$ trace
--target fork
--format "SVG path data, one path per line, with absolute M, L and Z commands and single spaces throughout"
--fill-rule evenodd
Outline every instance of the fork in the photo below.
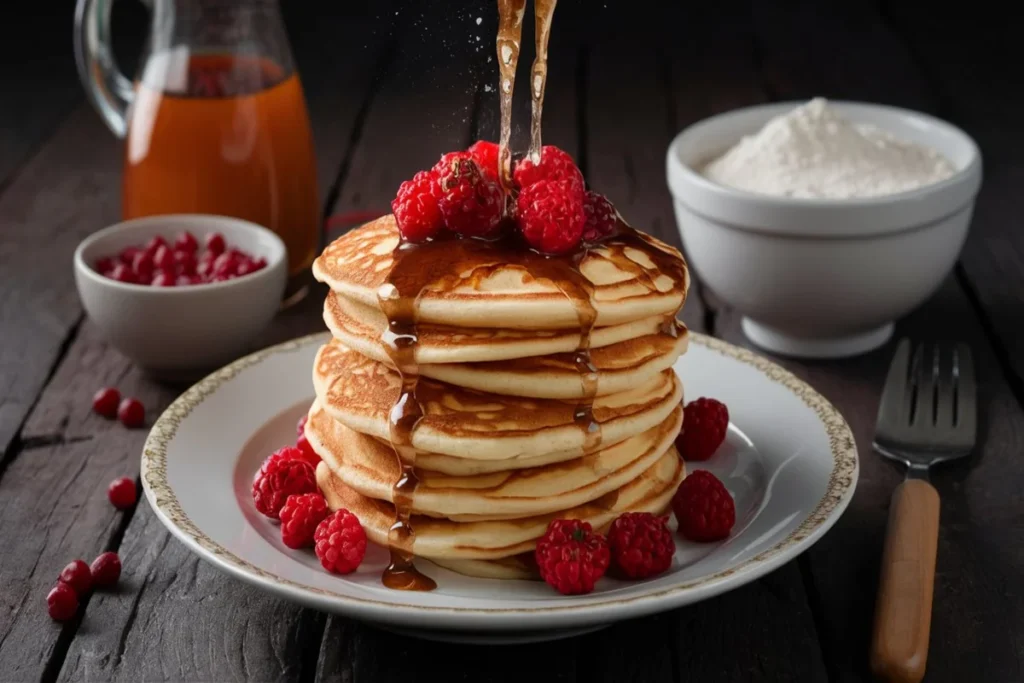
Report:
M 892 495 L 883 557 L 870 656 L 872 671 L 885 681 L 919 682 L 924 674 L 928 650 L 939 519 L 939 495 L 928 480 L 931 465 L 969 455 L 976 440 L 976 381 L 970 348 L 964 343 L 918 345 L 911 355 L 911 343 L 905 338 L 898 345 L 887 376 L 879 407 L 873 448 L 883 456 L 907 467 L 906 477 Z

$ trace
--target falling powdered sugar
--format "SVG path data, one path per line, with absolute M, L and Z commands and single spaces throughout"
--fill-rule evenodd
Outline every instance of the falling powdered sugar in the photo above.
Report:
M 888 195 L 932 184 L 952 175 L 956 170 L 949 161 L 935 150 L 900 139 L 873 126 L 852 124 L 830 107 L 824 98 L 816 98 L 790 112 L 771 120 L 756 135 L 746 136 L 724 154 L 705 165 L 702 175 L 724 185 L 760 194 L 800 198 L 852 198 Z

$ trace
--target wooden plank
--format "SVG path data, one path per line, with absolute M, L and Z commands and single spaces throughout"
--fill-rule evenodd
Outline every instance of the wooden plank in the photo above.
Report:
M 1019 480 L 1024 466 L 1012 453 L 1024 434 L 1024 415 L 961 288 L 951 279 L 936 296 L 898 324 L 897 334 L 924 339 L 956 337 L 973 345 L 982 379 L 981 416 L 986 426 L 974 460 L 938 470 L 932 479 L 943 497 L 940 543 L 929 662 L 929 680 L 1012 680 L 1018 675 L 1023 643 L 1001 625 L 1024 620 L 1024 600 L 1009 586 L 1021 569 L 1020 500 L 1011 482 Z M 841 521 L 805 557 L 814 599 L 821 603 L 824 619 L 818 621 L 833 680 L 858 680 L 867 675 L 866 659 L 890 495 L 903 474 L 870 451 L 878 399 L 893 347 L 892 342 L 885 349 L 837 363 L 807 363 L 785 360 L 780 362 L 820 390 L 847 418 L 858 442 L 862 468 L 857 493 Z M 765 20 L 758 35 L 767 74 L 785 74 L 771 81 L 777 98 L 806 97 L 825 92 L 834 97 L 853 97 L 927 109 L 938 98 L 920 90 L 921 79 L 907 61 L 909 52 L 861 5 L 858 14 L 822 15 L 823 10 L 791 9 L 776 16 L 777 24 Z M 746 345 L 736 313 L 720 309 L 716 318 L 716 332 L 726 338 Z M 821 26 L 831 26 L 826 39 L 812 39 Z M 802 61 L 786 57 L 799 51 Z M 843 59 L 830 58 L 828 54 L 843 54 Z
M 106 346 L 87 322 L 23 429 L 21 442 L 25 447 L 9 465 L 0 486 L 18 489 L 4 518 L 4 539 L 28 535 L 40 539 L 23 554 L 4 556 L 0 568 L 6 580 L 2 595 L 7 621 L 0 621 L 0 661 L 4 670 L 39 676 L 40 671 L 74 680 L 90 675 L 131 680 L 162 678 L 297 678 L 310 675 L 303 667 L 316 661 L 316 647 L 307 652 L 309 642 L 318 643 L 323 624 L 320 616 L 233 581 L 197 559 L 163 530 L 145 504 L 129 522 L 105 501 L 105 484 L 117 474 L 137 474 L 137 459 L 146 430 L 129 431 L 89 414 L 90 397 L 97 387 L 114 383 L 145 401 L 151 420 L 177 393 L 144 380 L 124 357 Z M 323 169 L 340 163 L 350 131 L 331 132 L 332 127 L 353 125 L 362 99 L 369 90 L 372 73 L 347 68 L 357 58 L 371 63 L 387 42 L 373 43 L 354 19 L 344 29 L 367 39 L 341 42 L 331 62 L 310 60 L 297 44 L 297 62 L 316 65 L 304 72 L 314 133 L 328 131 L 317 139 L 334 142 L 318 152 Z M 19 609 L 32 597 L 43 595 L 70 553 L 90 557 L 106 547 L 119 545 L 123 533 L 125 566 L 120 592 L 95 594 L 88 604 L 99 616 L 61 627 L 49 622 L 44 609 Z M 78 156 L 56 157 L 53 164 L 89 169 L 90 162 L 104 169 L 104 182 L 94 182 L 90 193 L 111 210 L 116 165 L 102 166 L 105 159 L 116 159 L 113 149 L 89 155 L 87 142 L 111 140 L 90 111 L 81 111 L 77 116 L 97 130 L 72 130 L 54 140 Z M 322 288 L 318 288 L 307 300 L 281 314 L 255 344 L 260 346 L 321 329 Z M 42 515 L 25 501 L 54 502 L 48 491 L 63 491 L 56 512 Z M 246 604 L 249 621 L 242 629 L 232 605 Z M 9 191 L 2 201 L 13 197 L 33 206 L 42 199 Z M 77 298 L 69 281 L 61 291 L 70 294 L 67 309 L 77 312 Z M 223 651 L 209 652 L 210 636 L 226 637 Z M 38 475 L 42 462 L 53 468 L 52 481 Z M 70 246 L 88 230 L 83 226 L 68 238 Z M 212 592 L 223 603 L 206 610 Z M 30 292 L 47 291 L 41 283 L 31 282 Z M 345 100 L 335 97 L 337 87 L 347 93 Z M 18 182 L 35 178 L 24 172 Z M 59 523 L 54 518 L 67 507 Z M 150 623 L 150 613 L 162 615 Z M 96 172 L 79 175 L 90 179 Z
M 1024 397 L 1024 333 L 1017 321 L 1024 302 L 1024 235 L 1021 230 L 1024 201 L 1019 189 L 1024 178 L 1024 138 L 1019 125 L 1024 112 L 1024 97 L 1020 90 L 1016 45 L 1019 40 L 1010 22 L 991 22 L 984 33 L 965 31 L 949 8 L 939 7 L 923 16 L 910 15 L 909 8 L 894 4 L 886 10 L 900 34 L 907 38 L 924 80 L 934 85 L 938 93 L 938 113 L 964 128 L 976 139 L 982 150 L 984 173 L 969 236 L 961 257 L 962 273 L 966 276 L 972 294 L 978 300 L 993 334 L 997 337 L 1001 358 L 1015 373 L 1014 387 L 1019 399 Z M 946 42 L 956 36 L 956 49 Z

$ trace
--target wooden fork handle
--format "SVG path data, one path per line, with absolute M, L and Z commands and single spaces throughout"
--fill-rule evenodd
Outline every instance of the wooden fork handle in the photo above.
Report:
M 928 650 L 939 520 L 939 497 L 935 488 L 925 480 L 909 479 L 898 486 L 892 497 L 883 556 L 870 659 L 873 672 L 883 680 L 895 683 L 918 683 L 924 675 Z

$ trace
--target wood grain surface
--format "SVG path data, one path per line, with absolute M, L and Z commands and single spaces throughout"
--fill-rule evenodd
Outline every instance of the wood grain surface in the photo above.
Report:
M 877 404 L 893 345 L 857 358 L 822 363 L 775 359 L 822 392 L 847 417 L 860 447 L 861 477 L 854 499 L 836 526 L 800 559 L 736 591 L 654 617 L 625 622 L 587 636 L 537 645 L 493 648 L 444 645 L 413 639 L 286 602 L 227 577 L 190 553 L 165 530 L 146 503 L 121 513 L 106 502 L 105 484 L 118 475 L 136 476 L 145 429 L 129 430 L 91 414 L 88 400 L 97 387 L 113 383 L 145 402 L 149 423 L 181 390 L 149 382 L 83 321 L 68 263 L 79 239 L 118 218 L 120 146 L 81 98 L 70 54 L 69 14 L 63 39 L 49 37 L 20 63 L 37 82 L 52 83 L 16 110 L 0 110 L 0 331 L 0 537 L 12 551 L 0 555 L 0 680 L 504 681 L 868 681 L 871 632 L 889 500 L 903 473 L 869 451 Z M 679 245 L 664 173 L 664 147 L 682 127 L 707 115 L 760 101 L 827 97 L 870 100 L 934 112 L 966 128 L 981 144 L 987 173 L 968 241 L 957 270 L 929 302 L 897 324 L 897 336 L 957 338 L 972 344 L 979 378 L 980 444 L 971 459 L 937 468 L 932 479 L 942 499 L 926 682 L 1019 682 L 1024 660 L 1024 596 L 1017 587 L 1024 572 L 1022 339 L 1018 324 L 1024 276 L 1020 225 L 1024 105 L 1013 60 L 1017 41 L 1009 22 L 964 36 L 959 15 L 935 6 L 925 19 L 906 2 L 813 3 L 730 0 L 705 5 L 562 0 L 556 13 L 544 124 L 545 139 L 575 155 L 593 189 L 607 194 L 632 223 Z M 321 202 L 341 230 L 366 213 L 385 213 L 400 181 L 477 138 L 497 138 L 497 73 L 493 58 L 494 3 L 451 3 L 441 21 L 427 3 L 282 4 L 314 126 Z M 77 620 L 57 625 L 45 615 L 45 593 L 66 561 L 116 548 L 125 561 L 118 589 L 92 594 Z M 684 317 L 690 327 L 748 346 L 735 313 L 695 281 Z M 322 287 L 280 316 L 257 342 L 261 346 L 321 329 Z M 18 78 L 10 63 L 28 48 L 25 40 L 0 47 L 0 82 Z M 529 105 L 523 78 L 516 99 L 517 141 L 526 142 Z M 527 20 L 525 61 L 532 57 L 532 20 Z

